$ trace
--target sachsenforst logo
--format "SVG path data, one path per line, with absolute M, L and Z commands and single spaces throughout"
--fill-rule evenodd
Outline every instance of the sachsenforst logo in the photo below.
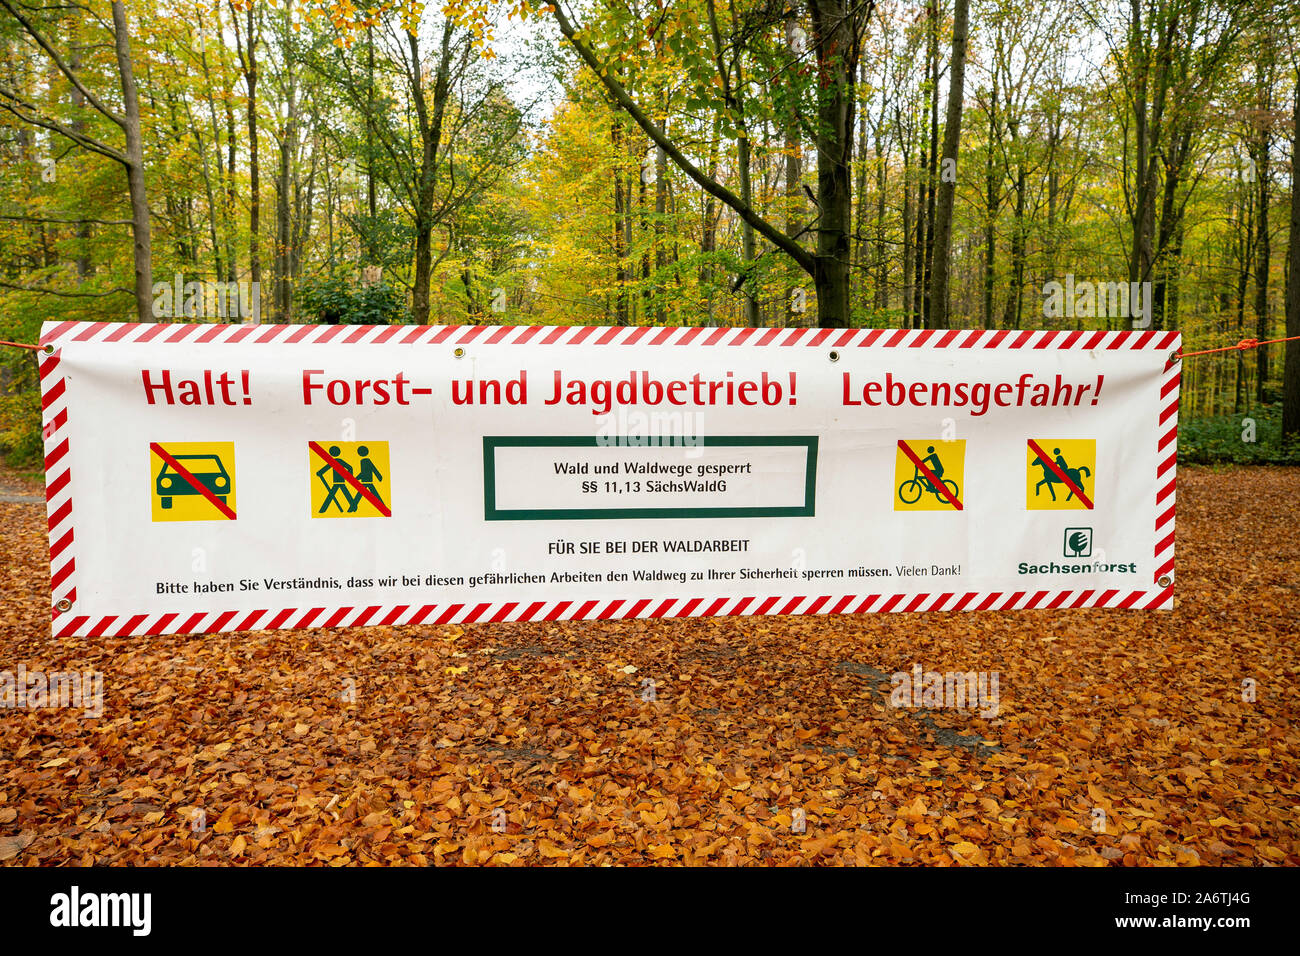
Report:
M 1063 548 L 1063 556 L 1067 558 L 1084 558 L 1091 557 L 1092 552 L 1093 534 L 1092 528 L 1084 527 L 1065 528 Z
M 1106 562 L 1104 551 L 1098 550 L 1099 560 L 1088 560 L 1084 563 L 1074 564 L 1058 564 L 1055 560 L 1042 564 L 1019 562 L 1018 569 L 1019 574 L 1077 574 L 1112 573 L 1137 574 L 1137 563 L 1133 561 L 1120 563 Z M 1092 558 L 1094 541 L 1093 527 L 1070 527 L 1065 529 L 1062 544 L 1064 559 L 1078 561 Z

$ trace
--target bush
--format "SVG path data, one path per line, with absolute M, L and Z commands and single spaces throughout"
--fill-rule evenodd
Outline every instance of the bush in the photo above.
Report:
M 1179 419 L 1178 462 L 1193 464 L 1300 464 L 1300 442 L 1293 441 L 1284 445 L 1281 439 L 1281 405 L 1274 404 L 1260 406 L 1243 414 L 1197 419 Z
M 10 466 L 22 467 L 34 465 L 41 460 L 43 453 L 43 441 L 39 392 L 34 388 L 12 394 L 0 396 L 0 457 Z
M 31 351 L 5 348 L 0 350 L 0 458 L 12 466 L 25 467 L 40 461 L 43 451 L 42 418 L 36 356 Z M 22 328 L 17 334 L 10 333 L 16 341 L 34 341 L 37 334 L 35 329 Z M 7 339 L 4 328 L 0 328 L 0 339 Z
M 409 321 L 409 314 L 405 302 L 405 296 L 398 290 L 382 282 L 371 285 L 362 285 L 354 280 L 335 275 L 307 280 L 298 289 L 298 300 L 304 310 L 313 321 L 328 324 L 365 325 L 385 325 L 402 324 Z

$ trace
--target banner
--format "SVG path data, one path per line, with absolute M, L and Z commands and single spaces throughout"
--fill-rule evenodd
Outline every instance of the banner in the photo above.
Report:
M 45 421 L 54 634 L 93 636 L 453 622 L 1095 607 L 1167 609 L 1172 606 L 1179 333 L 1171 332 L 561 327 L 392 327 L 69 323 L 47 324 L 40 363 Z

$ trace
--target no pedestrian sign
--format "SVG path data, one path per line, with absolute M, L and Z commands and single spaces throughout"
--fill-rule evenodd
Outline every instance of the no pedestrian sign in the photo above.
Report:
M 1171 332 L 140 325 L 65 322 L 45 325 L 41 361 L 50 529 L 53 631 L 60 635 L 120 635 L 359 625 L 722 615 L 1101 607 L 1157 610 L 1172 607 L 1179 335 Z

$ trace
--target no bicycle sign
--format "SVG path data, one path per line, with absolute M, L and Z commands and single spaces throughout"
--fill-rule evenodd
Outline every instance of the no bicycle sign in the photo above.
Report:
M 721 615 L 1101 607 L 1164 609 L 1172 607 L 1179 336 L 1176 332 L 639 328 L 248 326 L 67 322 L 45 326 L 41 361 L 55 634 L 95 636 L 356 625 Z

